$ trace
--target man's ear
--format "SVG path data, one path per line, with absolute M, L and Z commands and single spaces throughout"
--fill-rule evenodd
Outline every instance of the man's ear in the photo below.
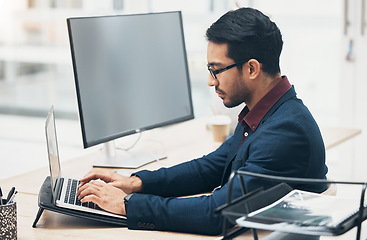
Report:
M 255 59 L 250 59 L 248 62 L 248 69 L 249 77 L 253 79 L 257 78 L 259 76 L 261 69 L 261 64 Z

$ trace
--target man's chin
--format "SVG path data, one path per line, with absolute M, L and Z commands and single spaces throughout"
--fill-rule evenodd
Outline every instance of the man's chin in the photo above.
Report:
M 229 102 L 227 102 L 223 100 L 223 103 L 225 107 L 229 108 L 233 108 L 239 105 L 240 104 L 236 104 Z

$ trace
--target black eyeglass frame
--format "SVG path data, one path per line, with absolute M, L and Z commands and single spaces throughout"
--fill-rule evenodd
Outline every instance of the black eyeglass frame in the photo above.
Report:
M 240 64 L 243 64 L 249 61 L 250 60 L 242 60 L 244 61 L 239 61 L 235 63 L 219 69 L 215 70 L 212 69 L 210 64 L 207 64 L 208 71 L 210 72 L 211 76 L 215 79 L 217 79 L 217 76 L 216 75 L 220 73 L 228 70 Z

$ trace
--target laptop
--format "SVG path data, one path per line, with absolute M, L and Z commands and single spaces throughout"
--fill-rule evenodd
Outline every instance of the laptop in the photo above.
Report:
M 126 219 L 126 216 L 115 214 L 105 211 L 100 208 L 95 204 L 91 202 L 81 204 L 76 195 L 77 189 L 78 191 L 79 180 L 66 177 L 62 177 L 61 168 L 59 157 L 56 131 L 54 111 L 54 107 L 52 106 L 48 114 L 46 121 L 45 128 L 49 162 L 50 174 L 50 179 L 52 194 L 52 200 L 55 205 L 62 208 L 74 209 L 79 211 L 92 213 L 100 215 L 113 217 L 117 218 Z

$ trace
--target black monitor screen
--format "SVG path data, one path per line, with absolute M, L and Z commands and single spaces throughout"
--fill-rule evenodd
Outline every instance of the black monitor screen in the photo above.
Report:
M 85 148 L 140 131 L 188 120 L 193 118 L 193 111 L 189 76 L 188 71 L 184 38 L 181 12 L 173 12 L 95 17 L 71 18 L 67 19 L 79 111 L 84 144 Z

